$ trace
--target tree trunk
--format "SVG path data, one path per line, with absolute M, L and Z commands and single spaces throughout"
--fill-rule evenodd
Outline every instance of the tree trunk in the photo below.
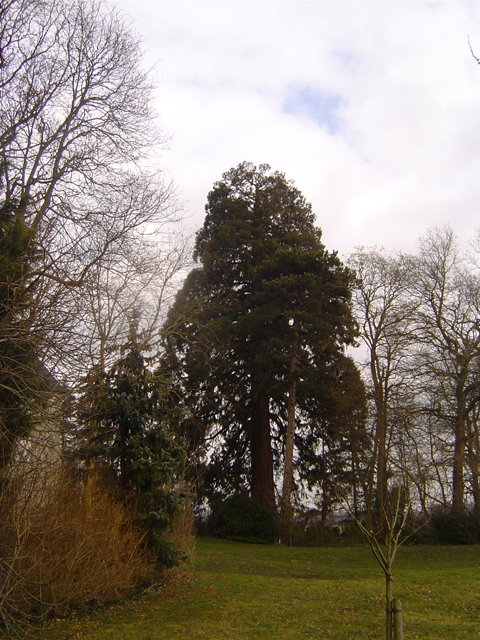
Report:
M 85 517 L 86 520 L 90 520 L 92 516 L 92 491 L 94 468 L 94 461 L 92 457 L 88 462 L 83 494 L 83 502 Z
M 391 573 L 387 571 L 386 576 L 386 640 L 392 640 L 392 609 L 393 587 L 393 578 Z
M 254 395 L 252 406 L 251 458 L 251 496 L 267 507 L 272 515 L 277 516 L 276 510 L 275 493 L 273 469 L 273 455 L 271 441 L 269 403 L 269 397 L 265 392 L 261 391 Z
M 373 488 L 375 479 L 375 462 L 376 464 L 376 502 L 380 516 L 386 507 L 387 493 L 387 453 L 386 449 L 387 429 L 387 400 L 384 388 L 386 383 L 378 369 L 378 359 L 376 353 L 372 353 L 370 365 L 371 372 L 374 389 L 374 399 L 376 412 L 374 444 L 374 454 L 370 471 L 370 482 L 367 505 L 367 526 L 372 527 Z
M 387 426 L 385 402 L 383 398 L 376 398 L 377 413 L 376 422 L 376 438 L 378 445 L 377 472 L 377 496 L 376 496 L 379 512 L 380 513 L 387 508 L 388 493 L 387 492 L 387 467 L 386 436 Z
M 465 401 L 464 384 L 461 380 L 457 385 L 456 390 L 457 413 L 455 423 L 455 438 L 453 464 L 452 493 L 452 507 L 453 511 L 462 512 L 465 510 L 464 499 L 464 472 L 465 452 L 466 430 Z
M 376 436 L 374 439 L 374 448 L 369 470 L 368 474 L 367 485 L 365 492 L 366 512 L 366 527 L 369 531 L 373 529 L 373 501 L 375 480 L 376 474 L 375 476 L 376 463 L 378 455 L 378 444 Z
M 353 511 L 355 519 L 358 519 L 358 498 L 357 483 L 357 479 L 360 474 L 357 474 L 358 465 L 356 463 L 355 455 L 352 449 L 351 468 L 352 472 L 353 502 Z
M 296 382 L 293 381 L 289 392 L 287 414 L 287 427 L 285 443 L 284 466 L 284 470 L 281 511 L 281 522 L 280 531 L 283 543 L 291 544 L 292 511 L 291 498 L 293 479 L 293 455 L 294 449 L 295 427 L 296 397 Z M 296 334 L 289 366 L 289 373 L 292 374 L 295 368 L 298 354 L 298 334 Z
M 296 391 L 296 382 L 293 382 L 289 393 L 288 404 L 288 413 L 287 428 L 285 444 L 284 471 L 281 512 L 281 535 L 283 544 L 291 544 L 292 508 L 291 501 L 291 497 L 293 481 L 293 455 L 294 447 L 295 425 Z

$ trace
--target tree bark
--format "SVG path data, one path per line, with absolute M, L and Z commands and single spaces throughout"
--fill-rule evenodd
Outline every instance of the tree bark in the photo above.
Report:
M 287 428 L 285 441 L 284 470 L 281 511 L 281 532 L 282 542 L 291 544 L 292 507 L 291 502 L 291 497 L 293 481 L 293 455 L 294 449 L 295 427 L 296 397 L 296 382 L 293 381 L 289 390 L 287 414 Z M 295 368 L 298 354 L 298 334 L 296 334 L 291 358 L 288 371 L 292 374 Z
M 393 577 L 391 572 L 387 572 L 386 575 L 386 640 L 392 640 L 392 609 L 393 587 Z
M 260 391 L 254 395 L 252 405 L 251 459 L 251 496 L 266 506 L 272 515 L 277 516 L 276 507 L 273 468 L 273 457 L 270 428 L 269 397 L 264 391 Z
M 465 510 L 464 497 L 465 488 L 464 484 L 464 471 L 465 455 L 466 433 L 465 398 L 463 379 L 464 375 L 462 371 L 461 380 L 457 383 L 456 390 L 457 413 L 455 423 L 455 438 L 453 464 L 452 493 L 452 507 L 453 511 L 462 512 Z
M 387 423 L 385 414 L 386 412 L 384 402 L 377 403 L 376 436 L 378 443 L 377 476 L 377 494 L 376 498 L 380 512 L 387 507 L 388 496 L 387 481 L 387 463 L 386 440 Z
M 293 481 L 293 455 L 294 447 L 295 425 L 296 391 L 296 382 L 293 382 L 289 393 L 288 404 L 288 411 L 287 428 L 285 444 L 284 471 L 281 511 L 281 531 L 282 543 L 287 544 L 291 544 L 291 538 L 292 512 L 291 497 Z
M 474 514 L 476 518 L 480 518 L 480 485 L 479 462 L 479 453 L 480 449 L 479 442 L 479 436 L 476 422 L 476 419 L 473 424 L 471 420 L 467 420 L 468 433 L 467 437 L 468 445 L 468 462 L 471 472 L 471 481 L 474 504 Z
M 387 453 L 386 448 L 387 426 L 387 400 L 384 387 L 385 383 L 378 371 L 378 361 L 376 353 L 374 351 L 371 362 L 371 371 L 374 388 L 374 398 L 376 411 L 374 449 L 376 453 L 376 457 L 372 462 L 372 467 L 376 463 L 377 470 L 376 479 L 376 502 L 380 513 L 385 509 L 388 495 L 387 482 Z M 371 526 L 372 514 L 372 492 L 370 489 L 369 493 L 370 501 L 370 505 L 367 505 L 367 513 L 369 516 Z M 370 477 L 373 483 L 374 477 L 372 468 Z

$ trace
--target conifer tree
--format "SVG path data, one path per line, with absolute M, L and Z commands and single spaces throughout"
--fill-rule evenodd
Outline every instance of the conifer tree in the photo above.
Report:
M 176 372 L 179 394 L 188 408 L 189 419 L 181 425 L 187 438 L 196 443 L 208 442 L 211 446 L 204 478 L 210 492 L 230 493 L 248 488 L 252 497 L 276 513 L 274 466 L 280 463 L 286 432 L 289 393 L 295 384 L 296 421 L 301 413 L 316 410 L 308 400 L 316 385 L 331 386 L 331 365 L 354 339 L 356 331 L 350 308 L 351 272 L 343 266 L 336 254 L 327 251 L 321 241 L 321 230 L 315 227 L 313 210 L 292 182 L 266 165 L 256 167 L 247 162 L 225 173 L 208 196 L 204 226 L 197 234 L 194 257 L 199 265 L 188 276 L 168 319 L 165 365 Z
M 108 372 L 94 372 L 86 378 L 81 405 L 80 418 L 84 426 L 81 433 L 83 440 L 78 449 L 80 454 L 87 462 L 87 468 L 107 466 L 114 479 L 119 494 L 133 505 L 138 525 L 146 530 L 146 543 L 162 563 L 171 564 L 175 559 L 175 550 L 166 542 L 164 535 L 182 499 L 181 493 L 175 486 L 175 481 L 184 465 L 184 450 L 170 431 L 166 382 L 152 371 L 150 359 L 143 354 L 148 348 L 138 330 L 138 317 L 132 317 L 128 341 L 120 350 L 120 357 Z

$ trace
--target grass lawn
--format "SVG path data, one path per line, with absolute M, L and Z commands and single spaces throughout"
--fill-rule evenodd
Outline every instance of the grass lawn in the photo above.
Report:
M 33 636 L 39 639 L 60 640 L 84 638 L 90 640 L 243 640 L 270 639 L 375 640 L 384 638 L 384 577 L 368 547 L 334 548 L 299 548 L 253 545 L 218 540 L 198 539 L 196 558 L 188 566 L 176 569 L 169 584 L 138 599 L 78 620 L 58 622 L 54 627 L 35 631 Z M 403 600 L 405 639 L 470 640 L 480 637 L 480 547 L 431 547 L 402 547 L 397 557 L 394 573 L 394 596 Z

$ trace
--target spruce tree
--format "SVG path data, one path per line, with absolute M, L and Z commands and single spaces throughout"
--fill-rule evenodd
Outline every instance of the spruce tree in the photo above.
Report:
M 108 469 L 120 496 L 132 506 L 139 526 L 145 530 L 147 546 L 161 562 L 168 565 L 175 561 L 175 549 L 167 543 L 164 536 L 183 497 L 175 482 L 183 468 L 185 457 L 183 448 L 171 432 L 167 382 L 152 371 L 151 362 L 144 352 L 149 350 L 138 330 L 138 317 L 133 317 L 130 323 L 128 342 L 120 348 L 120 356 L 108 372 L 93 372 L 85 378 L 82 398 L 80 404 L 80 419 L 83 426 L 78 453 L 86 462 L 87 469 Z

